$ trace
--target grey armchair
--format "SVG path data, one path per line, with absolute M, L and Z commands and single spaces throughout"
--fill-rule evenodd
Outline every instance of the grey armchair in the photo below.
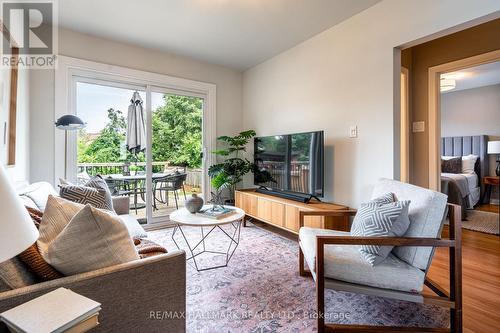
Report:
M 409 212 L 410 226 L 404 237 L 353 237 L 347 232 L 304 227 L 304 216 L 319 214 L 304 211 L 300 212 L 299 251 L 299 275 L 304 276 L 312 275 L 316 283 L 318 322 L 318 332 L 332 331 L 339 332 L 398 332 L 405 331 L 462 332 L 462 316 L 461 210 L 459 206 L 447 204 L 447 195 L 389 179 L 381 179 L 374 188 L 372 198 L 390 192 L 394 193 L 399 200 L 411 200 Z M 430 303 L 450 308 L 450 329 L 426 328 L 388 327 L 357 325 L 343 325 L 325 324 L 324 319 L 324 288 L 422 303 Z M 427 273 L 436 247 L 449 247 L 450 265 L 450 292 L 429 279 Z M 356 245 L 391 245 L 395 247 L 387 259 L 378 265 L 371 266 L 360 257 L 358 249 Z M 449 240 L 440 238 L 446 216 L 448 211 L 450 225 Z M 437 296 L 423 296 L 422 291 L 426 284 Z M 321 215 L 333 216 L 343 213 L 331 211 Z M 309 269 L 305 269 L 304 260 Z M 350 211 L 352 216 L 356 211 Z

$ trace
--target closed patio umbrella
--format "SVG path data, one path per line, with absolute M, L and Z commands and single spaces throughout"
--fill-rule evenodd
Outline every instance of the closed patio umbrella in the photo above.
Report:
M 142 100 L 139 93 L 135 91 L 131 99 L 131 103 L 128 109 L 127 127 L 126 146 L 127 150 L 136 156 L 136 166 L 138 159 L 137 154 L 146 149 L 146 132 Z M 143 185 L 141 186 L 137 180 L 136 181 L 131 193 L 134 197 L 134 202 L 131 207 L 135 210 L 137 215 L 137 210 L 145 207 L 146 204 L 138 203 L 138 194 L 143 195 L 145 192 Z
M 128 109 L 126 146 L 127 150 L 136 155 L 140 152 L 146 149 L 146 131 L 143 108 L 143 102 L 139 94 L 136 90 L 132 96 L 131 103 Z

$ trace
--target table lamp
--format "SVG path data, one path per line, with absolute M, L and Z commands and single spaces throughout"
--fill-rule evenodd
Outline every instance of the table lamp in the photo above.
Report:
M 78 117 L 74 115 L 65 115 L 56 120 L 55 127 L 65 131 L 65 144 L 64 167 L 64 176 L 67 180 L 67 151 L 68 137 L 67 132 L 70 130 L 77 130 L 85 127 L 85 123 Z
M 490 154 L 497 154 L 497 160 L 496 175 L 499 176 L 500 176 L 500 141 L 490 141 L 488 142 L 487 153 Z
M 39 233 L 34 224 L 29 214 L 16 193 L 10 181 L 3 165 L 0 165 L 0 210 L 1 214 L 0 223 L 0 263 L 6 261 L 22 252 L 30 246 L 35 243 L 39 236 Z

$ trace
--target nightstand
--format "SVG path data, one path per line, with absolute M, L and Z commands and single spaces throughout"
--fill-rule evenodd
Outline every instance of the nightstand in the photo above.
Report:
M 483 183 L 485 186 L 485 190 L 483 194 L 482 199 L 479 201 L 483 204 L 489 204 L 491 195 L 492 189 L 495 186 L 500 186 L 500 177 L 498 176 L 487 176 L 483 178 Z M 499 189 L 499 194 L 500 192 L 500 187 Z

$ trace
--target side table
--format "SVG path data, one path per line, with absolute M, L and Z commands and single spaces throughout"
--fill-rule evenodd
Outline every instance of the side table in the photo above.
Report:
M 482 197 L 480 201 L 483 204 L 487 204 L 491 201 L 490 200 L 492 189 L 495 186 L 499 187 L 499 194 L 500 192 L 500 177 L 498 176 L 487 176 L 483 178 L 483 183 L 485 186 L 485 190 Z
M 245 217 L 245 213 L 241 208 L 231 207 L 235 211 L 230 215 L 220 219 L 212 219 L 199 214 L 193 214 L 188 212 L 186 208 L 181 208 L 170 214 L 170 218 L 175 224 L 172 235 L 172 239 L 176 246 L 180 249 L 175 237 L 179 230 L 185 243 L 187 244 L 190 256 L 186 260 L 192 260 L 198 272 L 227 266 L 235 251 L 239 244 L 242 223 Z M 207 238 L 211 235 L 214 230 L 219 230 L 224 237 L 229 241 L 226 252 L 211 250 L 207 249 Z M 210 253 L 214 255 L 224 255 L 224 264 L 201 268 L 197 261 L 197 257 L 205 253 Z M 186 235 L 184 228 L 188 227 L 199 227 L 201 232 L 201 240 L 193 240 L 191 236 Z M 227 226 L 230 228 L 226 231 L 222 226 Z M 212 206 L 203 206 L 204 210 Z

